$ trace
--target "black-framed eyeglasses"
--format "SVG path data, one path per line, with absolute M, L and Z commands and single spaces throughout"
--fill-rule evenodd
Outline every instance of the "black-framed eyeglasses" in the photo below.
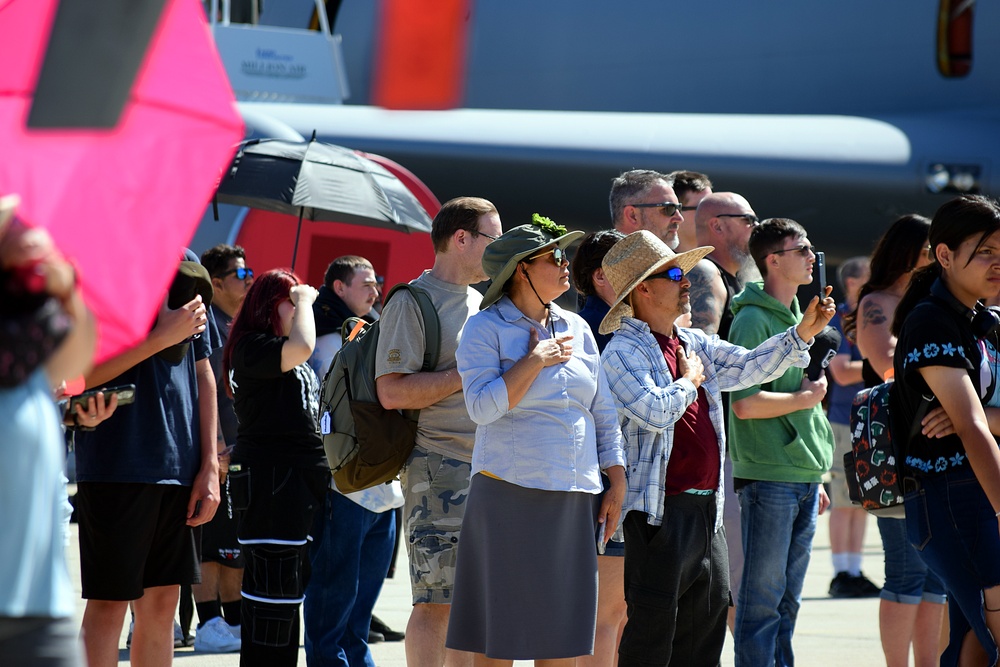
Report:
M 561 266 L 569 261 L 566 251 L 558 247 L 556 247 L 551 250 L 541 254 L 529 258 L 527 261 L 533 261 L 551 254 L 554 264 L 557 266 Z
M 805 257 L 809 255 L 810 253 L 815 254 L 815 247 L 811 245 L 801 245 L 791 248 L 773 251 L 771 254 L 782 254 L 790 252 L 795 252 Z
M 235 274 L 238 280 L 244 280 L 249 277 L 250 278 L 254 278 L 254 272 L 251 268 L 239 267 L 221 274 L 220 278 L 224 278 L 232 274 Z
M 697 205 L 683 205 L 679 208 L 682 212 L 691 211 L 696 211 L 698 207 Z
M 668 217 L 672 217 L 676 213 L 684 209 L 680 203 L 672 202 L 663 202 L 661 203 L 651 203 L 629 204 L 627 205 L 639 208 L 657 208 L 661 209 L 662 214 Z
M 656 279 L 666 279 L 675 282 L 680 282 L 685 275 L 682 269 L 678 267 L 672 267 L 663 271 L 647 276 L 645 280 Z
M 753 214 L 744 213 L 740 214 L 724 214 L 717 214 L 717 217 L 739 218 L 743 218 L 746 224 L 752 227 L 759 225 L 759 217 Z
M 465 230 L 473 234 L 479 236 L 484 236 L 492 241 L 496 241 L 499 237 L 493 236 L 485 233 L 479 230 L 473 229 L 469 229 Z

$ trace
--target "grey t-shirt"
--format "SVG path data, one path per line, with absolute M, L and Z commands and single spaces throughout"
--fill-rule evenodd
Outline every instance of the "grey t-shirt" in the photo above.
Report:
M 422 317 L 416 302 L 408 292 L 397 293 L 385 306 L 380 319 L 380 330 L 376 362 L 376 378 L 393 373 L 412 373 L 419 372 L 423 362 L 425 336 Z M 420 411 L 416 444 L 424 449 L 467 462 L 471 462 L 476 426 L 468 415 L 462 391 L 458 391 Z M 429 270 L 411 282 L 428 292 L 439 315 L 441 338 L 439 358 L 435 371 L 442 371 L 456 368 L 455 354 L 466 321 L 478 311 L 482 298 L 479 292 L 468 286 L 446 283 L 431 276 Z

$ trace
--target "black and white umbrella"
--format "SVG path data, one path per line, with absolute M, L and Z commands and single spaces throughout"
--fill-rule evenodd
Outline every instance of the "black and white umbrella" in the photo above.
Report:
M 407 231 L 431 232 L 431 219 L 417 199 L 399 179 L 379 164 L 344 147 L 318 142 L 314 138 L 307 142 L 293 142 L 273 139 L 251 140 L 241 144 L 228 170 L 223 176 L 217 190 L 215 201 L 298 216 L 298 226 L 295 247 L 297 251 L 302 219 L 339 222 Z

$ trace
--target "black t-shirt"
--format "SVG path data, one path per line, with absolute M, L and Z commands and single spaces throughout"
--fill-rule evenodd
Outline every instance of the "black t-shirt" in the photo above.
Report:
M 242 337 L 233 347 L 231 363 L 231 381 L 234 397 L 234 406 L 239 422 L 235 454 L 243 461 L 298 467 L 327 466 L 318 424 L 318 379 L 306 362 L 286 372 L 281 373 L 281 350 L 286 338 L 263 333 L 251 333 Z
M 729 334 L 734 316 L 731 306 L 734 296 L 741 292 L 743 288 L 743 283 L 738 277 L 729 273 L 713 260 L 709 257 L 708 259 L 719 271 L 727 293 L 726 301 L 725 301 L 718 331 L 718 335 L 724 340 L 729 340 Z M 723 393 L 724 399 L 729 396 L 728 392 Z M 724 412 L 728 417 L 728 409 Z
M 974 337 L 967 318 L 939 300 L 931 297 L 919 303 L 907 317 L 897 342 L 894 358 L 894 371 L 896 383 L 892 395 L 893 432 L 902 437 L 908 434 L 922 401 L 933 395 L 919 371 L 920 368 L 939 366 L 966 369 L 979 396 L 988 396 L 994 382 L 988 363 L 984 363 L 983 343 Z M 918 432 L 906 447 L 905 468 L 908 474 L 919 476 L 939 473 L 969 465 L 963 445 L 957 434 L 938 439 L 928 439 Z M 929 405 L 935 407 L 940 403 L 934 398 Z

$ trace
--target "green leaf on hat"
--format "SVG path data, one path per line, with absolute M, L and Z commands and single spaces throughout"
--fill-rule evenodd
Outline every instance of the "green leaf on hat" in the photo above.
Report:
M 532 214 L 532 224 L 557 237 L 565 235 L 568 233 L 567 227 L 557 224 L 549 218 L 536 213 Z

